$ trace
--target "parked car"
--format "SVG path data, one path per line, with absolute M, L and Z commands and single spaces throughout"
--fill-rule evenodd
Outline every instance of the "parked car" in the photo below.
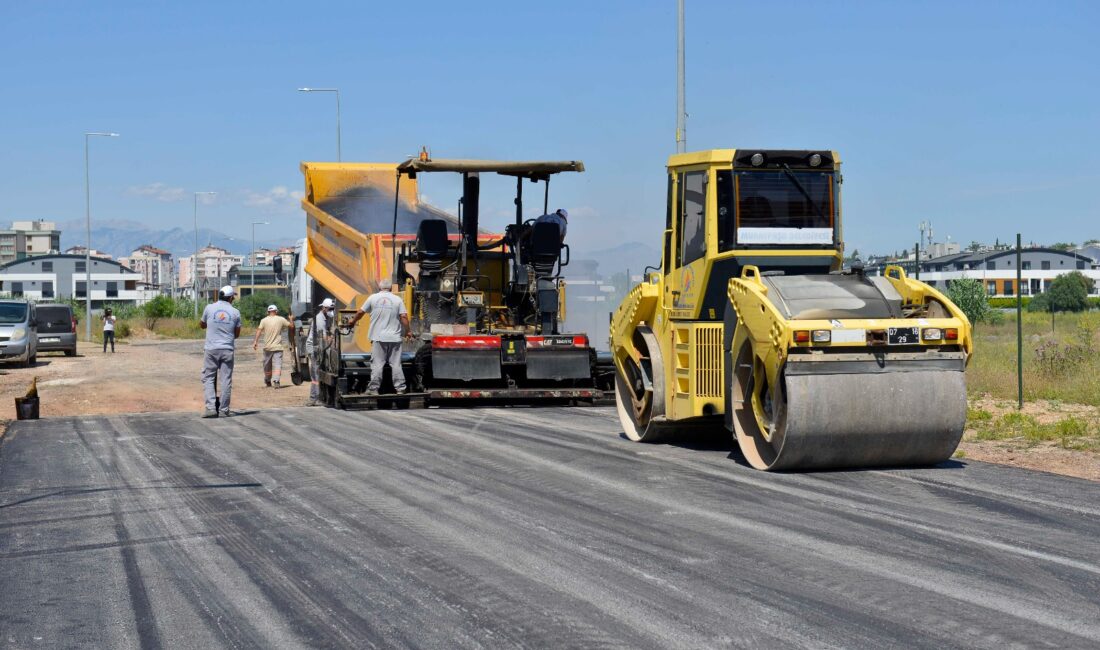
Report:
M 36 362 L 37 346 L 37 326 L 35 305 L 22 300 L 0 300 L 0 362 L 15 362 L 21 365 L 32 365 Z
M 51 351 L 62 351 L 68 356 L 75 356 L 77 348 L 77 322 L 73 314 L 71 306 L 63 304 L 36 304 L 35 308 L 38 327 L 37 342 L 37 350 L 42 352 Z

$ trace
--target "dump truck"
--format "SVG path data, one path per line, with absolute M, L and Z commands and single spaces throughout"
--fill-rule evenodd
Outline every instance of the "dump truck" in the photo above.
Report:
M 611 350 L 616 370 L 616 407 L 626 435 L 633 441 L 650 442 L 694 431 L 729 429 L 751 467 L 766 470 L 933 464 L 951 457 L 962 436 L 966 413 L 965 369 L 972 352 L 971 326 L 963 312 L 935 288 L 908 277 L 900 266 L 887 266 L 881 276 L 869 276 L 858 263 L 844 270 L 840 191 L 842 183 L 840 156 L 831 150 L 720 149 L 672 155 L 668 161 L 668 193 L 661 266 L 631 290 L 611 318 Z
M 555 224 L 540 222 L 524 210 L 523 183 L 542 183 L 541 214 L 547 211 L 550 178 L 556 174 L 583 172 L 581 161 L 536 161 L 432 160 L 425 155 L 398 163 L 301 163 L 306 187 L 302 205 L 307 217 L 304 270 L 313 280 L 312 305 L 330 296 L 341 306 L 338 336 L 322 351 L 319 376 L 324 403 L 345 408 L 382 406 L 392 389 L 387 368 L 381 398 L 364 394 L 370 375 L 369 319 L 353 330 L 342 324 L 387 277 L 408 308 L 413 339 L 403 347 L 403 369 L 410 385 L 401 402 L 417 407 L 440 401 L 464 402 L 592 402 L 604 396 L 597 377 L 612 378 L 610 356 L 601 361 L 585 333 L 563 331 L 565 283 L 560 270 L 569 263 L 569 249 Z M 481 228 L 480 189 L 482 176 L 501 176 L 515 184 L 514 221 L 497 234 Z M 460 176 L 462 192 L 455 216 L 419 200 L 418 176 L 441 171 Z

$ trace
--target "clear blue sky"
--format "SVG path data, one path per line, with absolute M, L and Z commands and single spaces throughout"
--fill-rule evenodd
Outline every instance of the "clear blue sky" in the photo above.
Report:
M 333 97 L 295 93 L 297 86 L 338 86 L 342 92 L 344 160 L 396 161 L 426 143 L 437 157 L 580 158 L 588 173 L 555 181 L 552 203 L 572 209 L 570 238 L 576 248 L 591 249 L 633 240 L 657 245 L 664 209 L 663 163 L 675 144 L 675 0 L 543 3 L 213 2 L 38 2 L 9 7 L 0 26 L 0 55 L 6 63 L 0 98 L 0 220 L 43 218 L 65 221 L 83 217 L 83 131 L 118 130 L 122 138 L 93 140 L 93 219 L 133 219 L 155 227 L 190 226 L 192 190 L 217 190 L 217 201 L 201 210 L 202 225 L 247 238 L 251 220 L 271 220 L 266 237 L 301 237 L 305 224 L 293 194 L 303 186 L 297 162 L 335 158 Z M 836 148 L 845 160 L 845 212 L 848 249 L 887 251 L 913 244 L 920 219 L 932 220 L 938 238 L 1005 240 L 1021 229 L 1027 240 L 1050 242 L 1100 236 L 1100 2 L 763 2 L 687 0 L 689 150 L 718 147 Z M 421 191 L 444 208 L 454 205 L 458 188 L 432 177 Z

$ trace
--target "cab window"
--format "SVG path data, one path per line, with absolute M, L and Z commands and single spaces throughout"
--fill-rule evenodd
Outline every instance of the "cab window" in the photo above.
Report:
M 684 173 L 680 176 L 683 189 L 681 195 L 680 226 L 680 242 L 681 246 L 680 265 L 686 265 L 704 256 L 706 251 L 706 241 L 705 234 L 706 216 L 705 212 L 706 200 L 706 171 Z

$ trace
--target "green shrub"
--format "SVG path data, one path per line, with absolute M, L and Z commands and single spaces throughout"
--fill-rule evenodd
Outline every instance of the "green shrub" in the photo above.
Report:
M 194 300 L 186 297 L 175 299 L 174 303 L 175 307 L 173 312 L 169 317 L 178 318 L 189 318 L 193 319 L 195 316 Z
M 1056 426 L 1056 430 L 1059 436 L 1063 438 L 1074 437 L 1082 437 L 1088 434 L 1088 427 L 1085 421 L 1075 417 L 1069 417 L 1058 422 Z
M 289 311 L 289 304 L 286 299 L 271 293 L 261 292 L 247 296 L 239 300 L 235 305 L 241 313 L 242 319 L 249 323 L 254 324 L 266 316 L 268 305 L 274 304 L 279 308 L 280 314 L 286 316 Z
M 147 328 L 153 330 L 160 319 L 172 317 L 176 310 L 177 305 L 175 301 L 172 297 L 165 295 L 158 295 L 144 305 L 142 309 Z
M 975 279 L 965 278 L 953 281 L 947 289 L 947 297 L 966 314 L 971 323 L 978 323 L 988 320 L 991 311 L 986 292 L 981 282 Z
M 118 338 L 127 338 L 131 336 L 132 332 L 130 321 L 126 320 L 118 320 L 115 325 L 115 336 Z
M 1015 309 L 1017 305 L 1017 299 L 1014 297 L 990 297 L 987 302 L 992 309 Z M 1032 300 L 1032 296 L 1022 296 L 1022 304 L 1023 308 L 1027 309 Z
M 1089 308 L 1088 295 L 1092 289 L 1094 283 L 1092 279 L 1087 277 L 1078 271 L 1060 275 L 1053 280 L 1049 290 L 1042 295 L 1048 296 L 1047 310 L 1079 312 Z
M 969 408 L 967 412 L 967 424 L 974 426 L 990 422 L 993 416 L 989 411 L 982 409 Z
M 1043 293 L 1036 296 L 1026 304 L 1027 311 L 1032 312 L 1047 312 L 1051 311 L 1050 293 Z

